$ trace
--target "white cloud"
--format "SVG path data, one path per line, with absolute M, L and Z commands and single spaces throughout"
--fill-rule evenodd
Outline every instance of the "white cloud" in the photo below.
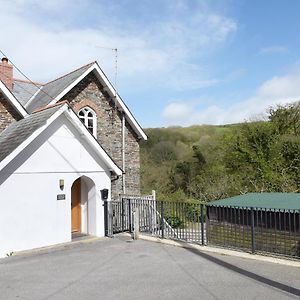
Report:
M 225 42 L 230 35 L 236 31 L 237 25 L 234 20 L 212 13 L 201 13 L 188 11 L 186 16 L 178 19 L 182 6 L 182 1 L 177 1 L 177 6 L 172 7 L 174 15 L 162 21 L 150 24 L 144 27 L 137 24 L 120 27 L 120 19 L 115 15 L 106 15 L 109 10 L 108 6 L 118 4 L 103 2 L 104 9 L 97 11 L 97 22 L 89 24 L 85 23 L 81 26 L 74 26 L 74 19 L 80 21 L 86 12 L 91 13 L 92 1 L 74 0 L 48 0 L 44 1 L 34 0 L 16 0 L 12 1 L 4 0 L 0 12 L 0 18 L 3 24 L 10 24 L 1 30 L 1 48 L 15 64 L 31 78 L 38 81 L 46 81 L 91 61 L 98 60 L 100 64 L 109 77 L 113 79 L 114 69 L 114 52 L 96 47 L 101 46 L 117 48 L 119 53 L 118 61 L 119 79 L 131 81 L 149 83 L 149 79 L 160 81 L 165 84 L 166 80 L 177 87 L 185 88 L 188 82 L 192 82 L 194 87 L 200 88 L 216 84 L 216 79 L 199 75 L 198 69 L 194 70 L 189 68 L 181 70 L 179 66 L 193 63 L 193 55 L 201 55 Z
M 169 104 L 165 107 L 165 108 L 162 114 L 164 118 L 171 122 L 174 122 L 174 124 L 181 124 L 185 122 L 193 112 L 193 108 L 192 104 L 188 103 L 184 103 L 174 102 Z
M 257 89 L 255 93 L 252 97 L 225 107 L 221 105 L 213 104 L 201 110 L 197 109 L 195 102 L 179 102 L 175 107 L 172 102 L 167 106 L 163 112 L 164 119 L 167 126 L 172 125 L 177 125 L 186 126 L 196 124 L 223 124 L 243 122 L 258 117 L 260 118 L 266 115 L 266 112 L 269 107 L 279 104 L 283 104 L 300 100 L 300 66 L 296 66 L 296 68 L 288 74 L 284 76 L 276 76 L 262 83 Z M 190 113 L 183 113 L 180 118 L 177 119 L 173 117 L 173 112 L 176 116 L 176 111 L 180 107 L 183 112 L 187 111 Z M 175 113 L 171 110 L 174 109 Z
M 212 29 L 211 30 L 210 34 L 209 34 L 211 38 L 217 41 L 223 41 L 227 38 L 229 34 L 236 31 L 237 29 L 237 24 L 233 20 L 217 15 L 209 15 L 207 18 L 207 22 L 208 28 Z
M 260 49 L 260 53 L 263 54 L 284 54 L 289 52 L 288 48 L 283 46 L 270 46 L 272 47 L 267 47 Z

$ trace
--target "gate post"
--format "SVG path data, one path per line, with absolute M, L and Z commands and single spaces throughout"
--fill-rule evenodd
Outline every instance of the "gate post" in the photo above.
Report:
M 124 199 L 125 198 L 121 197 L 121 222 L 122 232 L 124 232 L 124 213 L 125 215 L 124 208 Z
M 133 215 L 134 221 L 133 219 L 134 226 L 133 235 L 133 239 L 136 240 L 139 238 L 139 230 L 140 232 L 139 223 L 139 210 L 140 209 L 136 208 L 134 209 L 133 210 Z
M 163 201 L 161 201 L 161 237 L 163 240 L 164 236 L 164 208 Z
M 254 226 L 254 210 L 252 206 L 251 211 L 251 251 L 253 255 L 255 252 L 255 241 Z
M 201 220 L 200 218 L 201 226 L 201 244 L 204 245 L 204 214 L 203 209 L 203 205 L 201 202 L 200 207 L 200 216 Z
M 156 200 L 156 191 L 154 190 L 152 190 L 152 200 Z
M 128 212 L 129 216 L 128 214 L 129 226 L 129 232 L 132 233 L 132 217 L 131 213 L 132 215 L 131 208 L 131 200 L 129 197 L 128 202 Z
M 105 236 L 108 237 L 109 235 L 109 217 L 108 212 L 109 214 L 108 209 L 108 201 L 106 200 L 104 200 L 104 222 L 105 232 Z

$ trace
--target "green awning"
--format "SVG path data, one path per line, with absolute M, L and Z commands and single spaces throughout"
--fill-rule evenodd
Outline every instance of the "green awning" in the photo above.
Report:
M 220 200 L 208 202 L 208 206 L 221 207 L 229 207 L 249 209 L 252 208 L 260 208 L 275 211 L 283 210 L 300 211 L 300 193 L 250 193 Z

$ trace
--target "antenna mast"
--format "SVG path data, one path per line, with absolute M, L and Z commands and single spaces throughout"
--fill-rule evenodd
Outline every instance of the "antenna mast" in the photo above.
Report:
M 117 84 L 118 68 L 118 49 L 116 48 L 112 48 L 108 47 L 98 46 L 97 45 L 94 47 L 109 50 L 110 50 L 114 51 L 115 57 L 115 61 L 114 83 L 114 105 L 116 108 L 117 100 L 116 102 L 117 94 Z

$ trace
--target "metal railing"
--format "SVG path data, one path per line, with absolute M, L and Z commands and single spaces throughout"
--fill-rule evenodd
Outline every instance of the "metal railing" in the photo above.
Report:
M 139 219 L 138 222 L 140 232 L 161 238 L 172 239 L 206 245 L 212 245 L 240 250 L 252 253 L 282 255 L 296 258 L 300 258 L 300 215 L 299 211 L 284 210 L 270 210 L 262 208 L 237 207 L 218 207 L 196 203 L 161 201 L 150 199 L 135 197 L 124 197 L 119 201 L 109 201 L 104 203 L 105 213 L 105 221 L 106 235 L 110 236 L 116 233 L 123 232 L 133 232 L 133 228 L 135 212 L 138 212 Z
M 134 221 L 133 218 L 135 210 L 138 210 L 139 220 L 139 230 L 143 233 L 162 238 L 166 238 L 203 244 L 205 243 L 205 227 L 203 214 L 204 210 L 202 204 L 194 203 L 160 201 L 144 199 L 122 198 L 122 201 L 110 201 L 105 203 L 105 207 L 106 213 L 109 217 L 107 222 L 106 231 L 107 235 L 111 235 L 120 232 L 128 231 L 132 233 Z
M 221 207 L 207 206 L 207 238 L 210 244 L 226 247 L 241 249 L 252 253 L 273 254 L 296 257 L 300 258 L 300 216 L 299 212 L 290 210 L 273 210 L 262 208 L 238 207 Z

